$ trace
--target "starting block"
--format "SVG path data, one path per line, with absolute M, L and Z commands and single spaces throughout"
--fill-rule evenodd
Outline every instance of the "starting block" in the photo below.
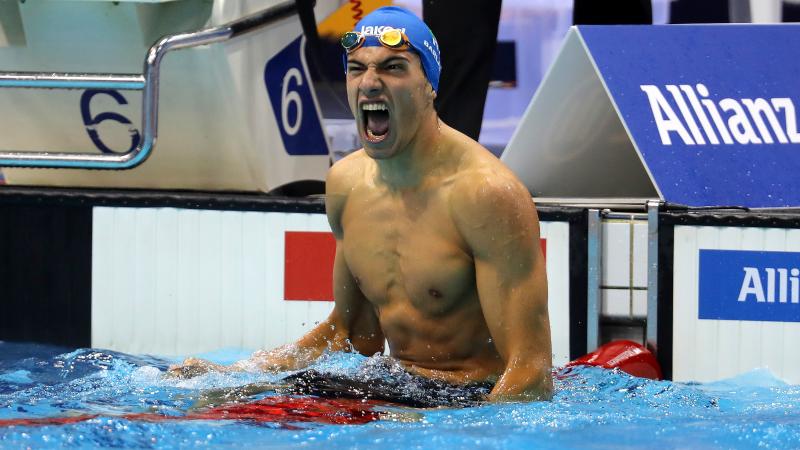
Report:
M 81 1 L 4 2 L 0 8 L 0 86 L 14 89 L 0 89 L 0 113 L 5 118 L 0 125 L 0 162 L 7 185 L 109 187 L 266 192 L 298 180 L 322 180 L 329 165 L 329 152 L 303 50 L 304 44 L 299 18 L 294 14 L 275 15 L 256 27 L 252 18 L 267 9 L 294 8 L 294 2 L 263 0 L 198 2 L 193 0 Z M 77 166 L 21 163 L 14 157 L 45 159 L 57 155 L 81 154 L 86 160 L 125 159 L 121 156 L 149 146 L 158 146 L 147 161 L 129 161 L 131 170 L 118 171 L 62 169 Z M 168 55 L 154 53 L 171 42 L 178 43 Z M 98 83 L 107 78 L 116 83 Z M 99 163 L 91 168 L 108 168 Z

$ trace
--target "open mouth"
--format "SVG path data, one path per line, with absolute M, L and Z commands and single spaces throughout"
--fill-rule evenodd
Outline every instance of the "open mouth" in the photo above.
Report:
M 361 106 L 365 132 L 367 141 L 371 143 L 379 143 L 386 139 L 389 134 L 390 128 L 390 114 L 387 105 L 382 102 L 375 102 L 373 103 L 363 103 Z

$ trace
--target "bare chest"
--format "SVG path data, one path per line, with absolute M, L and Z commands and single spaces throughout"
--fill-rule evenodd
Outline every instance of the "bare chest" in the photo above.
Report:
M 349 203 L 342 218 L 344 234 L 342 243 L 346 260 L 363 293 L 379 310 L 397 308 L 432 318 L 446 314 L 459 307 L 474 290 L 474 268 L 472 259 L 453 222 L 445 202 L 436 192 L 417 196 L 402 197 L 388 197 L 377 195 L 354 196 Z

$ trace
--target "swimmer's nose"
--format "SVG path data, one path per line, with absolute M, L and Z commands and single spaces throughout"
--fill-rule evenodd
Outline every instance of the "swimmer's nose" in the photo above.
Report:
M 364 75 L 362 76 L 361 81 L 359 88 L 363 94 L 369 97 L 374 96 L 380 93 L 382 89 L 382 82 L 374 67 L 368 67 L 365 71 Z

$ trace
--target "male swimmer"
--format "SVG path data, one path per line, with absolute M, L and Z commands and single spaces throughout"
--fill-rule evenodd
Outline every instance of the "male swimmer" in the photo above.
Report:
M 504 165 L 478 143 L 441 122 L 433 106 L 441 70 L 438 44 L 427 26 L 412 13 L 397 7 L 382 7 L 365 17 L 341 39 L 346 55 L 347 97 L 364 147 L 331 166 L 326 183 L 326 212 L 337 243 L 333 274 L 335 303 L 331 316 L 293 344 L 270 351 L 259 351 L 250 359 L 226 368 L 192 358 L 170 371 L 186 375 L 207 370 L 246 370 L 249 366 L 272 371 L 300 369 L 309 365 L 325 351 L 356 351 L 367 356 L 383 352 L 387 340 L 391 357 L 411 376 L 442 386 L 462 387 L 488 401 L 543 400 L 552 396 L 551 349 L 544 257 L 539 246 L 539 226 L 536 210 L 528 191 Z

